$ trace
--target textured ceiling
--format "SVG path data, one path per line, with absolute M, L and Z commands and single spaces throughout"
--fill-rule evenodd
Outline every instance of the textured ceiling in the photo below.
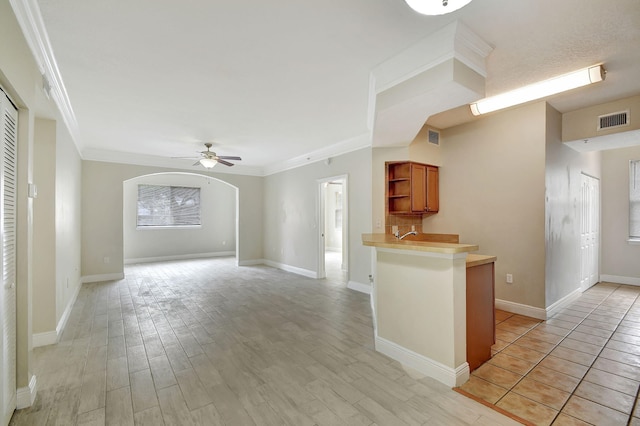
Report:
M 402 0 L 329 0 L 311 3 L 291 0 L 263 1 L 195 0 L 187 2 L 139 0 L 135 1 L 38 0 L 38 4 L 78 123 L 78 144 L 85 156 L 93 157 L 106 150 L 112 157 L 153 155 L 162 157 L 185 156 L 201 150 L 203 141 L 214 141 L 217 154 L 243 156 L 242 165 L 263 169 L 354 138 L 368 137 L 369 73 L 377 65 L 458 18 L 494 49 L 487 60 L 486 95 L 490 95 L 597 63 L 604 63 L 608 71 L 606 82 L 550 99 L 552 105 L 563 112 L 640 93 L 640 2 L 636 0 L 516 0 L 477 0 L 453 14 L 428 18 L 411 11 Z

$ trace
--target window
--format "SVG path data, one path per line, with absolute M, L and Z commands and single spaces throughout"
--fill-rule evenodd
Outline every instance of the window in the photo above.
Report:
M 200 188 L 192 187 L 149 185 L 139 184 L 138 189 L 137 216 L 137 225 L 139 228 L 146 227 L 169 227 L 192 226 L 201 225 Z
M 629 241 L 636 241 L 640 242 L 640 160 L 632 160 L 630 163 L 630 185 L 629 208 L 630 206 L 629 215 Z

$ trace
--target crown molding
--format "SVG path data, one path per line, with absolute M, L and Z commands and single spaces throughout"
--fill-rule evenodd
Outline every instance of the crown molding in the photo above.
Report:
M 36 0 L 9 0 L 17 20 L 41 73 L 49 82 L 51 96 L 58 108 L 65 124 L 79 152 L 83 152 L 78 135 L 78 124 L 59 70 L 38 5 Z
M 345 154 L 364 148 L 372 146 L 372 134 L 368 132 L 363 134 L 323 148 L 309 152 L 309 153 L 286 160 L 280 163 L 265 166 L 264 171 L 264 176 L 266 176 L 293 169 L 317 162 L 325 160 L 329 158 Z
M 235 165 L 232 167 L 218 166 L 212 169 L 208 169 L 201 167 L 197 167 L 193 166 L 193 160 L 178 159 L 149 155 L 108 150 L 94 149 L 85 149 L 82 154 L 83 160 L 102 162 L 164 168 L 201 173 L 205 172 L 207 173 L 211 172 L 215 173 L 256 176 L 263 176 L 263 169 L 260 167 L 256 167 L 240 165 Z

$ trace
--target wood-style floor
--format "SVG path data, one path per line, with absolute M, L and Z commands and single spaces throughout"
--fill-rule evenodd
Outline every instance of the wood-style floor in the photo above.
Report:
M 35 349 L 33 359 L 39 389 L 34 406 L 16 412 L 10 424 L 19 425 L 335 425 L 515 425 L 513 421 L 432 379 L 422 377 L 375 351 L 369 296 L 346 289 L 343 282 L 310 279 L 263 266 L 236 267 L 234 259 L 211 259 L 127 266 L 125 280 L 83 285 L 59 344 Z

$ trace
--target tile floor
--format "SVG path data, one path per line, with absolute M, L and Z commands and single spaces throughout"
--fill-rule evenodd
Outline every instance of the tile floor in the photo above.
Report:
M 349 290 L 339 281 L 310 279 L 263 266 L 237 267 L 234 259 L 211 259 L 128 266 L 124 280 L 83 285 L 59 344 L 34 349 L 33 360 L 38 386 L 37 399 L 33 407 L 15 412 L 11 425 L 296 425 L 441 425 L 512 426 L 518 423 L 432 379 L 422 377 L 373 350 L 373 333 L 369 296 Z
M 637 405 L 640 376 L 640 288 L 606 283 L 601 283 L 585 292 L 574 302 L 545 322 L 501 311 L 496 312 L 496 343 L 493 348 L 494 355 L 489 361 L 473 372 L 470 379 L 461 389 L 537 425 L 640 425 L 640 409 Z

